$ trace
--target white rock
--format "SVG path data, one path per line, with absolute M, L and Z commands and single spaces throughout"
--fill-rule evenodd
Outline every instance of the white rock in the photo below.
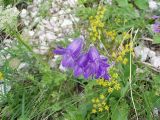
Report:
M 63 10 L 61 10 L 57 13 L 60 15 L 64 15 L 66 12 Z
M 134 48 L 135 53 L 136 57 L 141 57 L 141 61 L 144 62 L 147 58 L 149 50 L 149 48 L 140 46 L 138 46 Z
M 51 17 L 50 22 L 54 27 L 55 22 L 59 19 L 56 17 Z
M 68 2 L 71 7 L 75 7 L 77 2 L 77 0 L 68 0 Z
M 36 33 L 34 31 L 29 31 L 29 36 L 31 37 Z
M 67 19 L 64 19 L 64 20 L 61 26 L 63 28 L 69 26 L 73 24 L 71 20 Z
M 18 68 L 17 70 L 21 70 L 23 68 L 27 67 L 29 65 L 26 63 L 21 63 Z
M 36 17 L 36 16 L 38 12 L 39 11 L 33 11 L 35 12 L 31 12 L 31 17 Z
M 49 21 L 45 26 L 47 29 L 52 30 L 53 28 L 53 27 L 50 23 Z
M 21 18 L 25 18 L 27 15 L 27 10 L 25 9 L 23 9 L 20 14 Z
M 33 53 L 34 51 L 35 53 L 43 55 L 47 53 L 49 49 L 49 47 L 47 46 L 40 46 L 38 49 L 36 48 L 33 49 Z
M 154 51 L 150 50 L 149 49 L 148 56 L 151 58 L 156 56 L 156 53 Z
M 160 66 L 160 56 L 157 57 L 156 55 L 155 57 L 151 58 L 150 63 L 151 61 L 151 63 L 155 68 L 159 68 Z
M 157 2 L 153 1 L 154 0 L 149 0 L 149 7 L 151 10 L 155 10 L 159 8 L 158 7 Z
M 154 108 L 153 110 L 153 114 L 157 117 L 159 116 L 159 112 L 158 108 Z
M 43 34 L 39 36 L 39 38 L 42 42 L 43 41 L 46 39 L 46 34 Z
M 55 26 L 54 29 L 53 27 L 54 32 L 59 32 L 61 30 L 59 28 Z
M 50 40 L 53 39 L 55 39 L 55 37 L 54 33 L 50 32 L 47 32 L 46 34 L 46 38 Z
M 25 20 L 24 22 L 25 26 L 28 26 L 30 22 L 29 20 Z
M 40 22 L 40 18 L 38 17 L 36 17 L 33 22 L 35 24 L 39 22 Z

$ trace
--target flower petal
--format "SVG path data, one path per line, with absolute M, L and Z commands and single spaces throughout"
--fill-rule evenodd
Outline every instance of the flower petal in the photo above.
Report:
M 62 61 L 62 65 L 65 67 L 73 68 L 75 64 L 74 59 L 69 55 L 64 55 Z
M 61 47 L 58 47 L 57 49 L 53 51 L 55 54 L 62 55 L 66 53 L 66 49 Z
M 69 50 L 70 50 L 73 56 L 76 57 L 79 55 L 82 49 L 83 45 L 83 40 L 80 38 L 78 38 L 74 40 L 67 48 Z
M 95 61 L 95 60 L 100 58 L 100 56 L 97 50 L 93 45 L 92 48 L 91 46 L 88 53 L 89 55 L 89 57 L 91 61 Z
M 87 52 L 86 54 L 83 54 L 78 58 L 77 63 L 80 67 L 85 67 L 87 64 L 89 60 Z
M 77 65 L 76 65 L 74 69 L 74 76 L 78 77 L 79 76 L 83 73 L 83 72 L 82 68 Z

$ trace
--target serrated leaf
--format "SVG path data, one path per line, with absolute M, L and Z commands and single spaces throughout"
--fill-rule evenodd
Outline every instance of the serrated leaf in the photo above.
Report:
M 148 0 L 135 0 L 134 2 L 137 6 L 139 9 L 146 10 L 148 8 L 149 4 L 148 5 Z

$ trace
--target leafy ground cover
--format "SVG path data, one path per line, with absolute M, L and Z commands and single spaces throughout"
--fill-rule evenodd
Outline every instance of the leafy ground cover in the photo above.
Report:
M 115 0 L 109 1 L 105 0 L 80 0 L 76 2 L 77 7 L 73 9 L 74 13 L 79 20 L 73 24 L 74 32 L 64 37 L 63 40 L 56 40 L 50 43 L 51 46 L 46 54 L 39 54 L 34 51 L 34 45 L 30 43 L 29 38 L 24 36 L 25 27 L 18 23 L 21 23 L 20 15 L 25 7 L 35 1 L 15 1 L 5 0 L 1 2 L 0 13 L 0 27 L 1 33 L 0 54 L 1 58 L 0 65 L 0 78 L 1 82 L 0 105 L 0 119 L 5 120 L 92 120 L 158 120 L 160 117 L 159 113 L 160 105 L 160 71 L 159 67 L 152 66 L 144 63 L 141 56 L 136 56 L 134 48 L 142 44 L 149 44 L 149 46 L 159 46 L 160 32 L 160 28 L 159 19 L 160 11 L 151 5 L 151 1 L 143 0 Z M 51 1 L 40 6 L 44 8 L 39 10 L 41 18 L 46 18 L 52 15 L 48 12 Z M 54 65 L 49 64 L 50 59 L 54 59 Z M 154 6 L 158 8 L 158 1 L 156 1 Z M 12 43 L 6 45 L 9 38 Z M 153 40 L 151 41 L 146 41 L 145 37 Z M 36 24 L 31 29 L 36 29 Z M 11 14 L 12 10 L 16 14 Z M 69 37 L 73 40 L 68 39 Z

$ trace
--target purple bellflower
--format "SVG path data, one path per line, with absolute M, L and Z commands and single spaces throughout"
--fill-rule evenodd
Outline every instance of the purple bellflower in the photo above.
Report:
M 100 57 L 100 55 L 97 50 L 94 46 L 91 46 L 88 53 L 88 58 L 89 60 L 87 65 L 86 66 L 85 70 L 84 77 L 87 78 L 90 76 L 97 78 L 95 79 L 102 78 L 109 80 L 107 79 L 109 79 L 109 75 L 108 74 L 107 69 L 109 66 L 109 64 L 107 64 L 107 59 Z
M 160 33 L 160 23 L 158 22 L 157 22 L 153 24 L 152 27 L 153 31 L 156 33 Z
M 103 57 L 101 57 L 99 53 L 95 47 L 93 46 L 92 45 L 87 53 L 83 53 L 81 52 L 83 47 L 83 40 L 79 38 L 77 38 L 66 48 L 62 48 L 60 47 L 55 50 L 54 51 L 55 54 L 58 54 L 63 56 L 62 61 L 62 65 L 67 68 L 72 68 L 74 71 L 74 76 L 79 77 L 77 76 L 83 75 L 86 79 L 90 77 L 98 79 L 99 78 L 103 78 L 107 80 L 110 78 L 110 77 L 107 70 L 109 66 L 109 64 L 107 64 L 107 59 Z
M 80 38 L 75 39 L 67 48 L 58 47 L 56 50 L 54 50 L 55 55 L 56 54 L 58 54 L 63 56 L 62 60 L 62 64 L 64 67 L 73 68 L 75 65 L 75 61 L 79 56 L 81 52 L 83 45 L 83 40 Z
M 155 15 L 151 17 L 153 18 L 151 19 L 154 19 L 155 20 L 160 18 L 160 16 Z

